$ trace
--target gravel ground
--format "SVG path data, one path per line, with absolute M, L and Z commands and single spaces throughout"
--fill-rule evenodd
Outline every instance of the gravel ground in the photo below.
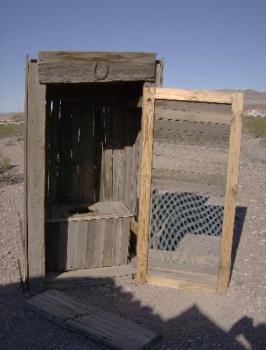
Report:
M 230 287 L 226 296 L 154 287 L 146 285 L 140 286 L 128 279 L 117 280 L 111 285 L 92 287 L 70 287 L 64 290 L 80 300 L 92 302 L 109 310 L 130 318 L 161 334 L 162 338 L 152 349 L 266 349 L 266 261 L 265 257 L 266 235 L 266 144 L 260 140 L 245 134 L 243 141 L 241 161 L 240 184 L 238 199 L 239 215 L 245 218 L 239 245 L 235 244 L 237 251 Z M 0 176 L 0 330 L 0 349 L 101 349 L 105 348 L 79 335 L 66 331 L 34 313 L 26 304 L 26 296 L 22 294 L 17 263 L 17 259 L 22 257 L 19 218 L 23 216 L 23 151 L 22 142 L 15 139 L 0 140 L 0 151 L 12 160 L 13 168 Z

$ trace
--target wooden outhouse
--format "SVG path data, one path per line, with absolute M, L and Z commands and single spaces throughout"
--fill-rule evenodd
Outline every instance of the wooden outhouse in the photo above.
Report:
M 127 268 L 132 258 L 137 257 L 136 275 L 138 282 L 155 284 L 161 286 L 190 288 L 198 290 L 213 290 L 224 294 L 230 281 L 231 255 L 238 177 L 243 105 L 243 94 L 236 92 L 195 91 L 162 88 L 163 64 L 154 53 L 110 52 L 39 52 L 38 59 L 27 62 L 25 115 L 26 119 L 25 158 L 25 221 L 27 248 L 27 275 L 31 293 L 40 291 L 53 273 L 71 276 L 85 276 L 84 271 L 93 271 L 94 276 L 105 275 L 106 269 L 118 266 Z
M 58 272 L 127 264 L 135 249 L 134 239 L 130 233 L 130 223 L 132 218 L 137 216 L 139 192 L 138 190 L 142 96 L 144 84 L 160 85 L 162 78 L 162 61 L 157 61 L 155 53 L 127 52 L 39 52 L 37 60 L 27 61 L 26 86 L 26 131 L 25 194 L 28 278 L 31 291 L 39 290 L 44 284 L 48 272 Z

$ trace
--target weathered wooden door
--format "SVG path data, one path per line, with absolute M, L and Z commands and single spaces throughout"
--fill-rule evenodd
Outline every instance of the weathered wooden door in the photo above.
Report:
M 206 91 L 195 91 L 146 87 L 144 93 L 142 123 L 142 148 L 140 202 L 137 254 L 137 281 L 160 285 L 198 289 L 217 290 L 220 294 L 226 291 L 230 273 L 231 250 L 238 176 L 243 103 L 243 95 L 239 93 L 226 93 Z

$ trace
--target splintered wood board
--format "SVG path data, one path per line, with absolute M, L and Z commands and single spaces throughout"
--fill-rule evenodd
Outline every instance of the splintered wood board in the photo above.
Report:
M 35 310 L 54 322 L 64 327 L 82 334 L 96 341 L 107 345 L 115 349 L 135 350 L 145 348 L 157 339 L 158 335 L 128 319 L 123 318 L 110 312 L 107 312 L 93 305 L 81 303 L 75 300 L 64 293 L 54 290 L 50 290 L 28 299 L 28 302 Z

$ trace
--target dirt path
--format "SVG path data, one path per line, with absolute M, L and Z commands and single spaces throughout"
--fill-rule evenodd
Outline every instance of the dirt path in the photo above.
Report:
M 66 288 L 67 292 L 83 301 L 89 301 L 132 319 L 160 333 L 163 337 L 155 349 L 266 349 L 266 261 L 265 257 L 266 235 L 266 149 L 265 143 L 245 134 L 243 141 L 240 176 L 240 185 L 237 205 L 240 207 L 239 215 L 245 216 L 243 228 L 236 254 L 232 278 L 228 294 L 222 297 L 206 293 L 201 293 L 138 285 L 134 281 L 122 279 L 108 286 Z M 21 249 L 18 213 L 23 214 L 23 151 L 20 143 L 14 140 L 0 140 L 0 150 L 10 158 L 14 167 L 0 182 L 0 345 L 0 349 L 104 349 L 98 345 L 81 336 L 66 331 L 33 313 L 25 304 L 25 297 L 21 292 L 16 258 L 21 258 Z

